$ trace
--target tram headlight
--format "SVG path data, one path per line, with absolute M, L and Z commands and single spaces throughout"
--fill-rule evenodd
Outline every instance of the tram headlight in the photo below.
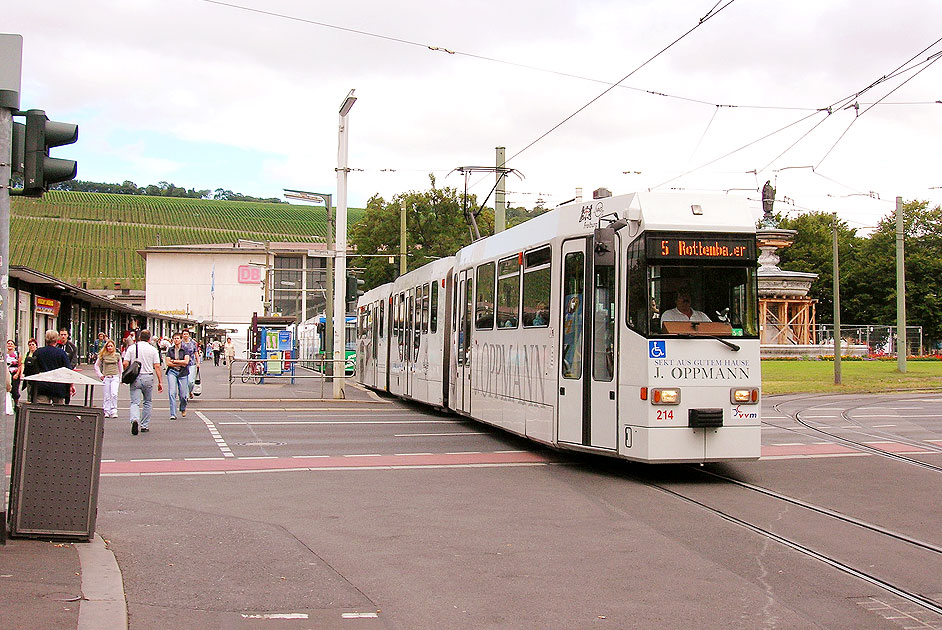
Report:
M 733 404 L 756 404 L 759 400 L 759 388 L 732 388 L 730 391 L 730 399 Z
M 651 398 L 652 404 L 671 405 L 676 405 L 680 403 L 681 395 L 679 388 L 657 388 L 651 390 Z

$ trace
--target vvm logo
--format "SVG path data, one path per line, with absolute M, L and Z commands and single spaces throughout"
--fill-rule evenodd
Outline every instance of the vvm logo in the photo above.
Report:
M 759 411 L 747 411 L 742 408 L 741 405 L 738 405 L 732 409 L 732 417 L 735 419 L 759 419 Z

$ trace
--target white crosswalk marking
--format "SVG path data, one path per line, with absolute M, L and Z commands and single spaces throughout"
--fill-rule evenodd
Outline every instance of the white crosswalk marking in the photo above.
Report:
M 215 425 L 202 412 L 198 411 L 196 413 L 206 425 L 211 435 L 222 453 L 224 457 L 234 457 L 234 455 L 229 447 L 218 431 Z

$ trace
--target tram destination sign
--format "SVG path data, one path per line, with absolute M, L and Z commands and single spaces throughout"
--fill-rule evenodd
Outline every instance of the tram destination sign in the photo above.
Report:
M 685 260 L 746 261 L 755 259 L 755 238 L 751 236 L 722 236 L 650 235 L 647 240 L 647 255 L 649 259 L 672 260 Z

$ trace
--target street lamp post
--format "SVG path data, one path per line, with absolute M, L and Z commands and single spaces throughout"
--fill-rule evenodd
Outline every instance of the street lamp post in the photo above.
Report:
M 337 190 L 338 198 L 336 220 L 336 260 L 334 270 L 334 319 L 335 323 L 333 353 L 334 365 L 339 367 L 333 381 L 333 398 L 338 399 L 344 397 L 345 351 L 346 260 L 347 240 L 347 180 L 348 136 L 347 132 L 348 115 L 356 100 L 353 89 L 351 89 L 340 106 L 339 113 L 338 160 L 337 175 Z

